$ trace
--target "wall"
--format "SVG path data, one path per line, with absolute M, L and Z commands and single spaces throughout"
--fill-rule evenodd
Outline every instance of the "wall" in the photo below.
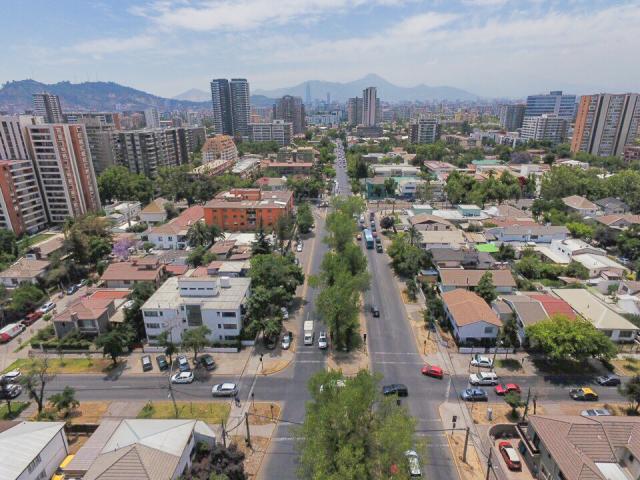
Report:
M 31 473 L 26 470 L 15 480 L 36 480 L 42 472 L 46 472 L 46 476 L 41 477 L 47 479 L 51 478 L 60 464 L 68 454 L 68 446 L 63 427 L 61 428 L 57 435 L 44 447 L 40 454 L 41 461 Z

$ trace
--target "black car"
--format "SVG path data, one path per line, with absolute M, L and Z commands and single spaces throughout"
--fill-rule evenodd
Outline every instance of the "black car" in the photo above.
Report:
M 604 386 L 617 386 L 621 384 L 621 381 L 619 377 L 612 375 L 606 375 L 604 376 L 600 376 L 596 378 L 596 381 L 599 385 Z
M 382 391 L 383 395 L 387 396 L 392 395 L 396 395 L 400 397 L 408 397 L 408 389 L 406 385 L 402 384 L 392 384 L 383 386 L 383 390 Z
M 374 317 L 378 317 L 380 316 L 380 312 L 377 306 L 376 305 L 372 305 L 371 308 L 371 312 L 373 316 Z
M 375 219 L 375 214 L 373 211 L 369 213 L 369 220 L 372 221 Z
M 156 358 L 156 362 L 158 366 L 159 370 L 164 371 L 162 370 L 167 370 L 169 367 L 169 365 L 165 356 L 166 355 L 158 355 Z
M 371 231 L 374 232 L 376 231 L 376 225 L 374 221 L 372 221 L 370 225 L 371 227 Z
M 67 295 L 71 295 L 75 293 L 79 289 L 78 285 L 71 285 L 71 286 L 67 288 L 66 293 Z
M 379 253 L 383 253 L 383 248 L 381 244 L 377 244 L 376 247 L 376 252 Z
M 208 354 L 204 354 L 198 359 L 201 366 L 202 366 L 207 370 L 213 370 L 216 366 L 215 362 L 212 356 Z
M 142 368 L 143 372 L 150 371 L 154 368 L 152 364 L 150 355 L 145 355 L 141 357 Z

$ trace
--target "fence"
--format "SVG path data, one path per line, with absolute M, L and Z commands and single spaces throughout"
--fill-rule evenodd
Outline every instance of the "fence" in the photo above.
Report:
M 515 348 L 502 348 L 480 347 L 459 347 L 458 353 L 467 354 L 478 354 L 476 353 L 492 354 L 496 353 L 501 354 L 515 353 Z

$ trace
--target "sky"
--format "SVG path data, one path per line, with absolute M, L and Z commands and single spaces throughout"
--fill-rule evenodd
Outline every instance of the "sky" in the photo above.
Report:
M 640 91 L 640 0 L 620 1 L 594 0 L 109 0 L 24 0 L 3 2 L 0 24 L 0 82 L 30 78 L 47 83 L 62 81 L 113 81 L 169 98 L 194 87 L 206 91 L 211 78 L 247 77 L 253 90 L 291 86 L 307 80 L 351 81 L 373 72 L 398 85 L 446 85 L 461 88 L 484 97 L 522 98 L 528 94 L 560 89 L 577 94 L 604 92 Z

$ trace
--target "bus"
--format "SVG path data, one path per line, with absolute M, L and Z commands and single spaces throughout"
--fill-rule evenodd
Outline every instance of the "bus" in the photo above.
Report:
M 363 237 L 364 241 L 366 244 L 367 249 L 373 249 L 374 247 L 374 239 L 372 233 L 370 229 L 366 229 L 362 232 L 364 233 Z

